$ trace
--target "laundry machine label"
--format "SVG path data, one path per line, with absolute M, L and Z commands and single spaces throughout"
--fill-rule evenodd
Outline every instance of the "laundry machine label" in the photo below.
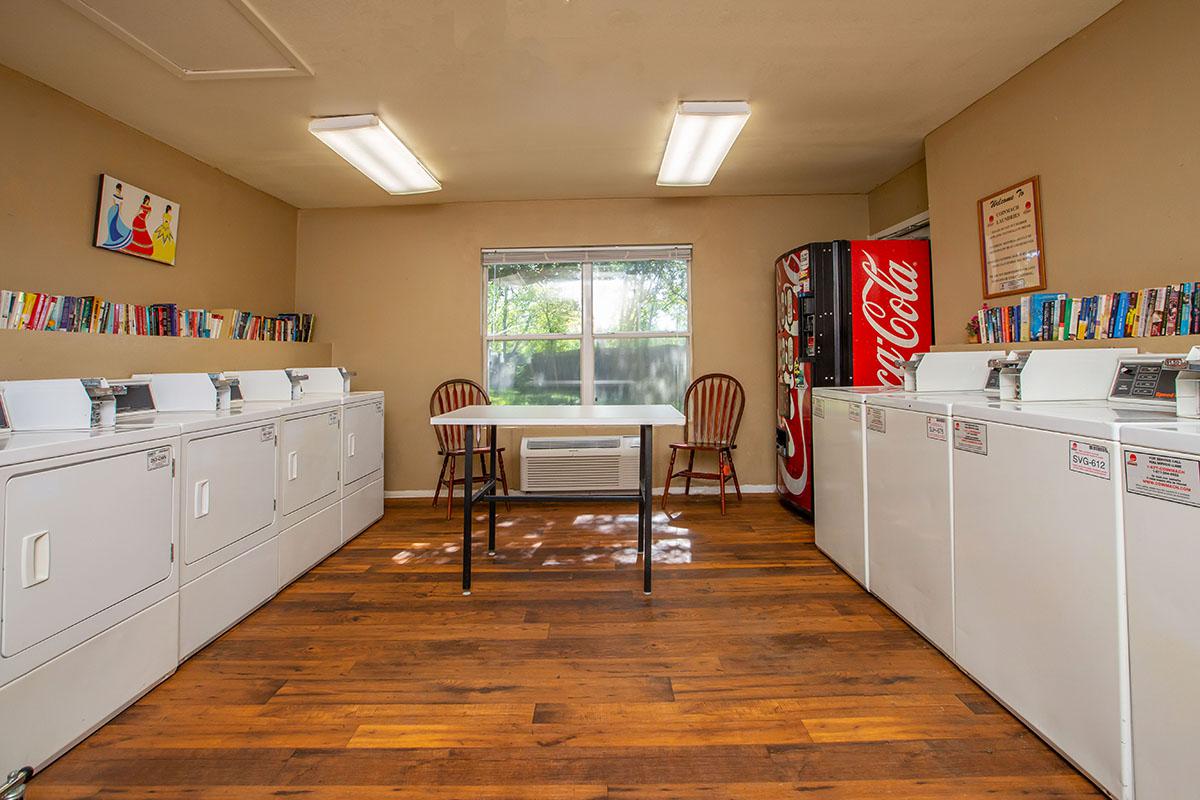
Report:
M 852 421 L 861 421 L 862 410 L 860 405 L 856 403 L 850 403 L 848 406 L 848 418 Z
M 926 420 L 927 426 L 927 438 L 933 440 L 945 442 L 947 439 L 947 422 L 946 418 L 938 416 L 927 416 Z
M 1103 446 L 1081 441 L 1069 440 L 1069 467 L 1070 471 L 1110 481 L 1110 456 L 1108 448 Z
M 823 398 L 813 398 L 812 405 L 812 412 L 814 417 L 821 418 L 825 418 L 825 404 Z
M 866 425 L 867 429 L 875 432 L 882 433 L 886 433 L 886 416 L 885 409 L 869 407 L 867 410 L 867 421 Z
M 1200 461 L 1140 451 L 1126 450 L 1124 457 L 1127 492 L 1193 506 L 1200 506 Z
M 958 450 L 986 456 L 988 451 L 987 444 L 987 428 L 985 424 L 955 420 L 953 424 L 953 447 Z
M 147 452 L 147 471 L 155 470 L 167 467 L 170 462 L 170 456 L 171 450 L 168 446 Z
M 263 426 L 260 430 L 260 441 L 266 442 L 274 440 L 275 436 L 275 429 L 274 425 L 269 425 L 267 426 Z

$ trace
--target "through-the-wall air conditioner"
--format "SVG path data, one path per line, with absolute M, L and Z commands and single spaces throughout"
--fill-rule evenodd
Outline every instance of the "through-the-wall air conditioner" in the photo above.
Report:
M 523 437 L 521 447 L 521 491 L 526 492 L 570 492 L 636 490 L 638 486 L 639 436 L 603 436 L 557 437 Z

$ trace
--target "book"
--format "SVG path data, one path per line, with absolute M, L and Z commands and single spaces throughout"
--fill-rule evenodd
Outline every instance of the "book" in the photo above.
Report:
M 1183 285 L 1180 312 L 1180 325 L 1179 329 L 1181 335 L 1190 335 L 1192 330 L 1191 325 L 1191 320 L 1194 286 L 1193 282 L 1185 282 Z
M 1179 295 L 1175 286 L 1173 285 L 1167 287 L 1167 294 L 1164 315 L 1163 335 L 1173 336 L 1177 334 Z

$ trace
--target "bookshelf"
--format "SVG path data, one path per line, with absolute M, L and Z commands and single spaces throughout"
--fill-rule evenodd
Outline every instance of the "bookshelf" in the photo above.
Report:
M 90 376 L 125 377 L 135 372 L 230 371 L 332 365 L 332 347 L 331 343 L 142 336 L 23 330 L 0 330 L 0 380 Z
M 1059 341 L 1030 341 L 982 344 L 962 343 L 936 344 L 930 349 L 936 351 L 1005 350 L 1060 349 L 1072 348 L 1109 347 L 1135 348 L 1142 353 L 1186 353 L 1191 347 L 1200 345 L 1200 335 L 1193 334 L 1184 336 L 1131 337 L 1108 339 L 1094 339 Z

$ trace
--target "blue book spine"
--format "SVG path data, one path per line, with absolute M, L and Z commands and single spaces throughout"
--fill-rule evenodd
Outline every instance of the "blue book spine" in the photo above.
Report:
M 1190 331 L 1193 284 L 1192 282 L 1185 282 L 1182 289 L 1181 306 L 1179 317 L 1179 331 L 1181 335 L 1188 335 Z
M 1114 311 L 1114 322 L 1112 334 L 1112 338 L 1124 338 L 1124 325 L 1125 317 L 1128 305 L 1128 300 L 1126 292 L 1119 292 L 1117 298 L 1117 302 Z

